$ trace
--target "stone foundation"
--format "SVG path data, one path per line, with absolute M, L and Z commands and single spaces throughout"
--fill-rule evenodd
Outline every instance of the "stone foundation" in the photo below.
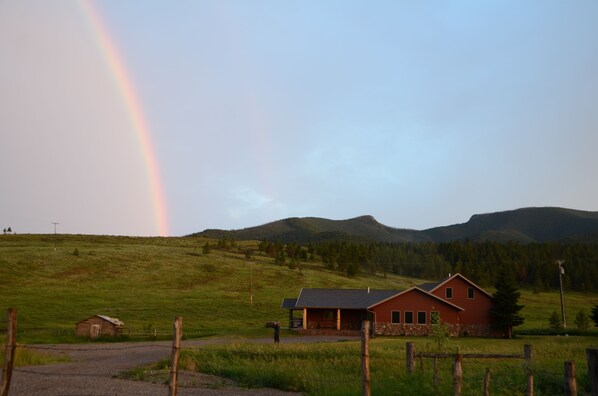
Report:
M 305 335 L 320 335 L 341 336 L 358 336 L 362 333 L 358 330 L 347 330 L 325 329 L 319 329 L 314 328 L 310 329 L 300 329 L 298 333 Z
M 376 322 L 375 327 L 375 334 L 385 336 L 427 336 L 432 334 L 432 327 L 428 324 L 396 324 L 385 322 Z M 459 325 L 448 324 L 450 336 L 459 336 Z

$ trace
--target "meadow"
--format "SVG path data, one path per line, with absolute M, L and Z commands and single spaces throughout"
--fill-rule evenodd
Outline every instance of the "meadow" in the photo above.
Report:
M 7 307 L 17 308 L 17 340 L 22 343 L 88 342 L 74 337 L 75 323 L 94 314 L 103 314 L 119 318 L 125 322 L 125 336 L 131 340 L 152 338 L 155 328 L 158 339 L 171 339 L 173 318 L 183 316 L 184 338 L 219 336 L 239 339 L 234 344 L 185 351 L 182 358 L 183 367 L 231 378 L 248 387 L 268 386 L 314 394 L 356 394 L 360 392 L 359 343 L 311 344 L 256 345 L 242 343 L 248 337 L 271 336 L 271 330 L 264 327 L 266 321 L 275 319 L 285 324 L 289 313 L 279 307 L 283 297 L 295 297 L 302 287 L 404 289 L 430 280 L 415 279 L 380 273 L 349 277 L 325 269 L 320 261 L 303 262 L 297 269 L 278 264 L 271 258 L 257 252 L 257 242 L 228 242 L 216 250 L 219 241 L 200 238 L 147 238 L 69 235 L 1 235 L 0 244 L 0 344 L 4 339 Z M 541 336 L 521 335 L 547 332 L 549 315 L 554 311 L 560 312 L 560 297 L 557 290 L 539 293 L 521 289 L 525 324 L 516 328 L 520 334 L 516 340 L 487 340 L 472 338 L 451 338 L 446 347 L 451 351 L 486 353 L 521 353 L 524 343 L 533 344 L 537 394 L 549 394 L 562 385 L 563 360 L 577 361 L 580 386 L 586 386 L 585 348 L 598 345 L 598 334 L 594 326 L 586 336 Z M 372 390 L 374 394 L 412 393 L 416 390 L 421 394 L 450 393 L 452 362 L 440 362 L 443 375 L 438 390 L 433 387 L 429 368 L 410 377 L 405 376 L 405 338 L 375 338 L 371 344 Z M 492 369 L 492 394 L 522 394 L 525 384 L 521 361 L 466 360 L 464 364 L 465 394 L 479 394 L 485 368 Z M 598 295 L 566 292 L 567 332 L 574 334 L 574 316 L 583 308 L 588 315 L 593 305 L 598 304 Z M 428 351 L 434 349 L 433 340 L 425 338 L 414 338 L 417 350 Z M 52 362 L 52 358 L 23 355 L 21 364 Z M 212 247 L 208 253 L 203 248 L 207 241 Z M 283 337 L 294 336 L 288 331 L 283 331 Z
M 23 342 L 75 342 L 74 329 L 77 322 L 95 314 L 102 314 L 119 318 L 125 323 L 125 334 L 134 339 L 152 336 L 155 328 L 158 338 L 171 338 L 172 322 L 176 316 L 183 316 L 185 338 L 213 336 L 268 336 L 271 332 L 263 326 L 267 320 L 277 320 L 285 324 L 289 313 L 279 307 L 283 297 L 296 297 L 302 287 L 404 289 L 430 280 L 408 278 L 387 274 L 363 275 L 349 277 L 325 269 L 320 261 L 308 262 L 295 269 L 276 264 L 273 259 L 257 252 L 257 242 L 229 242 L 220 249 L 215 249 L 219 241 L 200 238 L 144 238 L 105 236 L 59 235 L 0 235 L 0 335 L 5 327 L 7 307 L 17 308 L 19 340 Z M 515 329 L 524 333 L 547 330 L 549 316 L 554 311 L 560 312 L 560 298 L 557 290 L 535 294 L 527 290 L 521 290 L 525 323 Z M 575 316 L 582 308 L 589 314 L 593 305 L 598 304 L 598 295 L 566 292 L 566 301 L 568 329 L 573 329 Z M 202 250 L 207 241 L 212 247 L 209 253 Z M 249 258 L 245 253 L 248 249 L 253 251 Z
M 360 341 L 347 341 L 333 344 L 324 343 L 308 344 L 299 343 L 284 343 L 280 345 L 244 343 L 213 345 L 183 351 L 180 362 L 181 368 L 228 378 L 247 388 L 271 387 L 289 391 L 298 391 L 310 395 L 360 395 L 362 391 Z M 491 340 L 476 338 L 452 338 L 441 349 L 450 353 L 523 354 L 523 346 L 529 343 L 532 347 L 532 363 L 530 367 L 534 376 L 534 395 L 549 395 L 562 394 L 564 361 L 571 360 L 576 362 L 578 388 L 583 395 L 589 386 L 585 348 L 598 345 L 598 338 L 574 336 L 523 336 L 512 340 Z M 438 347 L 428 337 L 402 338 L 378 338 L 370 340 L 371 393 L 378 395 L 436 395 L 453 394 L 452 372 L 453 364 L 452 359 L 438 359 L 438 385 L 434 386 L 433 359 L 423 359 L 423 366 L 416 362 L 415 374 L 408 375 L 406 368 L 406 340 L 413 341 L 417 352 L 439 352 Z M 481 395 L 486 367 L 490 370 L 490 395 L 526 395 L 527 367 L 523 359 L 497 359 L 463 358 L 463 395 Z M 126 378 L 133 378 L 138 380 L 167 381 L 170 363 L 167 359 L 149 367 L 134 369 L 122 375 Z

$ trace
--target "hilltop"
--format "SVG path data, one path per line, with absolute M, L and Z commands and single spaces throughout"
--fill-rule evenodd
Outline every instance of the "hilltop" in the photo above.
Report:
M 420 231 L 408 229 L 391 227 L 380 223 L 372 216 L 362 216 L 345 220 L 333 220 L 315 217 L 289 218 L 239 230 L 227 230 L 209 229 L 191 235 L 213 238 L 225 238 L 237 240 L 274 240 L 287 243 L 294 242 L 302 243 L 341 240 L 389 242 L 446 242 L 462 240 L 481 241 L 496 241 L 500 242 L 513 241 L 526 243 L 559 241 L 564 242 L 598 242 L 598 212 L 585 211 L 554 207 L 542 207 L 538 208 L 527 208 L 484 214 L 475 214 L 465 223 L 436 227 Z

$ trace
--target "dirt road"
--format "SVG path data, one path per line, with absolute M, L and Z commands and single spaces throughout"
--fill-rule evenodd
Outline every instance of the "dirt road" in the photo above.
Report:
M 113 378 L 124 370 L 153 363 L 170 356 L 171 341 L 158 342 L 87 344 L 35 345 L 27 347 L 53 353 L 61 353 L 69 356 L 72 362 L 68 363 L 39 366 L 16 367 L 13 372 L 9 396 L 30 395 L 66 396 L 85 395 L 95 396 L 134 395 L 162 396 L 168 395 L 168 386 L 164 384 Z M 179 388 L 178 395 L 255 395 L 270 396 L 297 395 L 297 393 L 285 392 L 273 389 L 246 389 L 236 386 L 232 381 L 199 373 L 182 371 L 179 375 Z M 272 343 L 272 339 L 258 338 L 260 339 L 212 339 L 183 341 L 183 348 L 196 346 L 237 342 Z M 351 337 L 290 337 L 281 339 L 281 343 L 332 342 L 355 339 Z

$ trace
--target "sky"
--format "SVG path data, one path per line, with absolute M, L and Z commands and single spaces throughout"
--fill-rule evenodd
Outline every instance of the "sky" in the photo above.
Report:
M 240 229 L 290 217 L 321 217 L 341 220 L 369 214 L 388 227 L 422 229 L 465 222 L 474 214 L 548 205 L 598 212 L 598 23 L 598 4 L 595 0 L 463 1 L 413 1 L 137 0 L 0 0 L 0 227 L 19 233 L 60 233 L 154 236 L 182 236 L 209 228 Z

